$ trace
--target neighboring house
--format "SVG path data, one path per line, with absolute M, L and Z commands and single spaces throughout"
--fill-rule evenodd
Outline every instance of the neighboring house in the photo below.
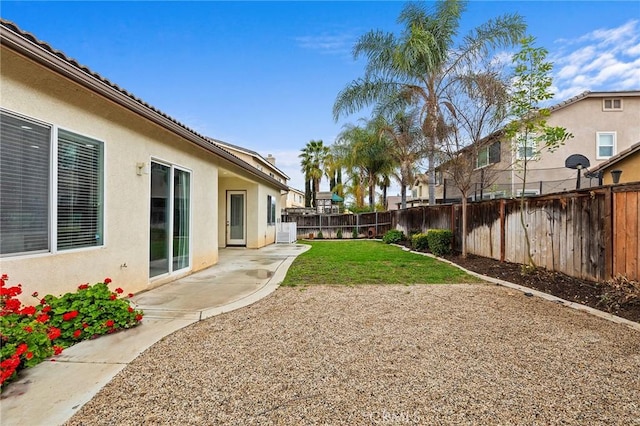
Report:
M 640 182 L 640 141 L 607 160 L 595 167 L 589 168 L 589 174 L 601 175 L 603 180 L 603 184 L 608 185 L 616 183 L 621 183 Z
M 574 136 L 553 152 L 544 151 L 536 160 L 528 163 L 526 195 L 533 195 L 571 190 L 576 188 L 576 170 L 565 168 L 565 161 L 571 154 L 581 154 L 589 159 L 591 169 L 630 147 L 640 139 L 640 91 L 587 92 L 588 91 L 551 107 L 547 122 L 548 126 L 561 126 Z M 513 149 L 512 145 L 499 131 L 480 142 L 480 146 L 467 151 L 475 156 L 476 165 L 470 199 L 483 199 L 520 196 L 522 190 L 522 173 L 514 164 L 525 155 L 532 155 L 522 149 Z M 450 200 L 459 199 L 460 195 L 446 171 L 447 163 L 439 167 L 436 182 L 436 197 L 439 203 L 443 198 Z M 422 174 L 412 189 L 418 193 L 422 190 L 424 198 L 429 194 L 426 176 Z M 599 179 L 586 177 L 583 172 L 581 182 L 581 187 L 597 185 Z
M 283 204 L 284 208 L 305 208 L 305 192 L 291 187 L 289 187 L 289 191 L 286 196 L 286 200 Z
M 276 167 L 276 158 L 270 154 L 265 158 L 257 152 L 232 144 L 212 138 L 208 138 L 209 140 L 225 150 L 252 165 L 259 170 L 267 174 L 281 183 L 286 184 L 290 178 L 283 171 Z M 288 192 L 282 191 L 280 203 L 281 209 L 288 207 L 295 207 L 288 204 L 294 204 L 294 200 L 299 200 L 294 191 L 300 193 L 300 191 L 288 187 Z M 302 193 L 302 199 L 300 207 L 304 207 L 304 193 Z
M 102 281 L 107 276 L 128 291 L 139 292 L 217 263 L 219 248 L 229 246 L 262 247 L 275 241 L 277 212 L 281 209 L 281 192 L 287 190 L 286 183 L 259 170 L 190 129 L 7 21 L 0 22 L 1 61 L 0 114 L 0 242 L 1 272 L 8 274 L 13 283 L 21 282 L 26 296 L 33 292 L 59 294 L 76 289 L 78 284 Z

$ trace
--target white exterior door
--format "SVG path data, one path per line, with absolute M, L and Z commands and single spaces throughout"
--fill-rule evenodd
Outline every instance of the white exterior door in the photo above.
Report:
M 226 228 L 226 245 L 246 246 L 246 209 L 245 207 L 246 191 L 227 191 Z

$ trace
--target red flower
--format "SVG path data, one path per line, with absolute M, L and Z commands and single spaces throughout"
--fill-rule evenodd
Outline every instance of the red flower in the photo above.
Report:
M 128 312 L 130 313 L 134 312 L 134 310 L 130 305 L 128 308 Z
M 86 329 L 87 328 L 89 327 L 88 323 L 84 323 L 83 322 L 82 327 Z
M 60 329 L 55 327 L 51 327 L 48 332 L 48 336 L 50 340 L 54 340 L 60 336 L 61 335 L 61 331 Z
M 80 290 L 88 289 L 89 288 L 89 284 L 87 283 L 85 284 L 79 285 L 78 288 Z
M 107 320 L 105 324 L 108 327 L 113 327 L 114 325 L 114 321 L 112 320 Z
M 20 355 L 21 355 L 28 350 L 28 345 L 25 343 L 23 343 L 17 346 L 16 350 L 15 354 L 19 356 Z
M 42 312 L 45 313 L 49 312 L 51 310 L 51 306 L 47 305 L 48 306 L 43 307 Z
M 28 360 L 33 358 L 33 354 L 32 352 L 28 352 L 26 355 L 26 359 L 28 359 Z
M 36 297 L 38 297 L 38 293 L 37 291 L 32 293 L 32 297 L 38 298 Z
M 73 319 L 78 316 L 78 312 L 79 311 L 76 310 L 63 314 L 63 320 L 65 321 L 69 321 Z
M 46 300 L 44 298 L 40 300 L 40 304 L 45 305 L 47 304 Z
M 33 306 L 27 306 L 20 311 L 21 314 L 26 315 L 32 315 L 36 313 L 36 308 Z
M 104 280 L 104 284 L 108 284 L 112 282 L 113 281 L 109 278 L 105 278 Z
M 53 346 L 54 354 L 55 355 L 59 355 L 63 350 L 63 348 L 59 346 L 55 345 Z
M 19 310 L 21 305 L 21 302 L 17 299 L 7 299 L 5 303 L 5 308 L 6 310 L 15 312 Z
M 49 316 L 48 315 L 43 313 L 44 314 L 39 315 L 36 319 L 37 322 L 44 323 L 48 321 L 49 320 Z
M 25 326 L 27 327 L 24 327 L 24 329 L 27 333 L 31 333 L 33 332 L 33 328 L 29 326 Z
M 119 294 L 121 294 L 125 291 L 121 288 L 116 288 L 115 291 Z
M 137 314 L 135 317 L 136 322 L 137 321 L 141 321 L 143 317 L 141 314 Z
M 134 296 L 134 294 L 133 293 L 129 293 L 127 297 L 129 298 L 133 298 Z
M 1 279 L 4 280 L 8 280 L 8 278 L 9 278 L 7 274 L 2 274 Z
M 74 331 L 73 336 L 75 338 L 79 338 L 82 333 L 82 331 L 78 329 Z
M 117 295 L 113 293 L 113 294 L 110 295 L 110 300 L 115 300 L 117 297 Z

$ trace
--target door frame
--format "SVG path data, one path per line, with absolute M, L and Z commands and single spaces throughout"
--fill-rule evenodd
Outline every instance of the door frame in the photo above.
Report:
M 226 246 L 246 246 L 247 240 L 247 190 L 226 190 L 226 205 L 225 212 L 226 210 L 225 225 L 225 240 Z M 230 229 L 231 205 L 231 195 L 242 195 L 243 205 L 242 213 L 243 215 L 243 235 L 242 239 L 232 239 Z

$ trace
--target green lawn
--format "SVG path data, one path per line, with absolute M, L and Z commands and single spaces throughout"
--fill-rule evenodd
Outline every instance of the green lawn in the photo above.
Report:
M 290 268 L 282 285 L 289 286 L 323 284 L 353 285 L 360 284 L 433 284 L 458 283 L 475 283 L 483 281 L 475 277 L 467 274 L 457 268 L 429 257 L 405 251 L 397 247 L 388 245 L 378 241 L 359 240 L 357 241 L 317 241 L 305 242 L 313 247 L 297 257 Z

